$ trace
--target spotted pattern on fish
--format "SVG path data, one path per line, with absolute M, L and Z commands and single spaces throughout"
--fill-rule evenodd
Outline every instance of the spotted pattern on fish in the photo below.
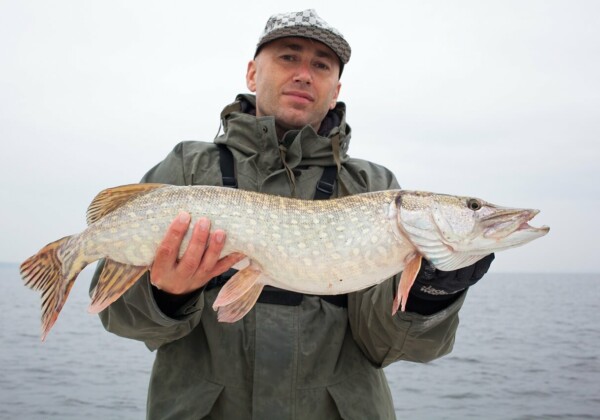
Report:
M 170 223 L 182 211 L 190 213 L 193 221 L 205 216 L 211 220 L 211 229 L 222 229 L 228 233 L 222 256 L 239 251 L 247 256 L 247 264 L 223 287 L 213 305 L 222 322 L 235 322 L 252 309 L 265 284 L 297 292 L 320 295 L 349 293 L 375 285 L 398 273 L 403 272 L 391 313 L 404 308 L 409 291 L 420 266 L 422 257 L 429 259 L 437 268 L 450 270 L 471 264 L 492 252 L 524 244 L 547 233 L 548 227 L 534 228 L 526 223 L 538 212 L 534 210 L 501 208 L 474 198 L 401 190 L 379 191 L 329 200 L 302 200 L 220 187 L 204 186 L 171 186 L 160 184 L 137 184 L 108 189 L 99 193 L 87 210 L 88 229 L 50 244 L 21 264 L 21 274 L 27 287 L 42 291 L 42 334 L 44 338 L 56 320 L 77 275 L 87 265 L 102 258 L 106 260 L 105 268 L 92 295 L 91 312 L 99 312 L 123 294 L 149 267 Z M 184 237 L 179 256 L 183 255 L 191 236 L 191 228 Z

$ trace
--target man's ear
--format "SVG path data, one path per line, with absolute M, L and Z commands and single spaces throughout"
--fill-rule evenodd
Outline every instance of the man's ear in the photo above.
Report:
M 250 91 L 251 92 L 256 92 L 256 64 L 255 60 L 250 60 L 247 67 L 246 81 L 247 87 Z
M 335 107 L 337 103 L 337 99 L 338 99 L 341 87 L 341 82 L 338 82 L 335 92 L 332 98 L 332 100 L 330 104 L 330 110 L 333 110 Z

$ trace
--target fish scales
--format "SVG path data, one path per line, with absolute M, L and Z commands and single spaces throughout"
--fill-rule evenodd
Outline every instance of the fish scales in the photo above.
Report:
M 275 279 L 285 279 L 286 289 L 305 293 L 332 294 L 347 293 L 364 287 L 363 279 L 366 272 L 376 276 L 372 284 L 401 270 L 403 257 L 407 252 L 394 236 L 388 210 L 397 192 L 389 191 L 350 197 L 343 200 L 309 201 L 214 187 L 163 187 L 133 200 L 92 226 L 82 234 L 84 252 L 93 261 L 106 256 L 118 262 L 140 266 L 150 266 L 157 248 L 173 218 L 181 211 L 189 212 L 194 220 L 203 217 L 210 218 L 213 229 L 222 229 L 228 233 L 223 255 L 235 252 L 242 252 L 258 264 L 274 286 L 283 286 Z M 180 251 L 181 257 L 191 236 L 191 229 L 186 235 Z M 323 291 L 323 279 L 328 279 L 328 287 Z M 387 260 L 398 262 L 390 266 Z
M 44 338 L 56 320 L 77 275 L 87 265 L 101 258 L 107 259 L 92 298 L 91 311 L 97 312 L 104 309 L 126 291 L 152 263 L 157 249 L 173 219 L 181 212 L 188 212 L 194 221 L 206 216 L 211 222 L 211 228 L 228 232 L 222 255 L 238 252 L 247 255 L 246 265 L 221 289 L 213 306 L 219 313 L 219 321 L 235 322 L 252 309 L 264 285 L 269 285 L 297 292 L 322 295 L 347 293 L 366 288 L 402 272 L 400 283 L 391 313 L 404 309 L 410 288 L 418 272 L 422 258 L 427 258 L 437 269 L 452 270 L 472 264 L 490 253 L 521 245 L 546 234 L 549 227 L 533 228 L 526 223 L 537 214 L 537 210 L 500 207 L 475 198 L 402 190 L 379 191 L 323 201 L 302 200 L 220 187 L 202 186 L 171 186 L 160 184 L 138 184 L 107 189 L 99 193 L 88 209 L 88 229 L 49 244 L 21 265 L 21 274 L 27 286 L 42 292 L 42 329 Z M 179 256 L 183 255 L 191 236 L 191 228 L 184 237 Z

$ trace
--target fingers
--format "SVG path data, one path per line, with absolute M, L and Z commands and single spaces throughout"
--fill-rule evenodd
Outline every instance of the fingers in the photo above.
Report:
M 422 257 L 422 261 L 420 270 L 418 274 L 418 279 L 421 281 L 430 281 L 436 278 L 436 270 L 434 266 L 427 260 L 423 258 Z
M 470 285 L 475 269 L 475 264 L 465 267 L 459 269 L 455 271 L 454 282 L 458 285 L 462 285 L 464 289 L 464 284 Z
M 205 252 L 210 234 L 210 221 L 206 218 L 201 218 L 195 224 L 190 241 L 186 250 L 178 265 L 178 270 L 183 274 L 187 274 L 187 276 L 192 276 L 198 268 Z
M 222 258 L 220 257 L 226 240 L 226 234 L 221 230 L 216 230 L 210 237 L 207 248 L 205 250 L 200 264 L 195 272 L 193 281 L 197 289 L 203 287 L 210 279 L 221 274 L 230 269 L 234 265 L 246 257 L 243 253 L 232 253 Z
M 476 263 L 475 266 L 473 277 L 474 280 L 479 280 L 486 274 L 490 267 L 492 262 L 496 258 L 494 253 L 488 255 L 481 260 Z
M 195 223 L 190 240 L 185 251 L 180 259 L 177 258 L 184 237 L 190 223 L 190 215 L 182 212 L 170 225 L 164 238 L 158 248 L 150 274 L 151 283 L 156 287 L 168 293 L 177 294 L 189 293 L 202 287 L 212 278 L 223 273 L 246 256 L 236 253 L 220 258 L 225 244 L 226 236 L 223 230 L 210 231 L 211 226 L 209 218 L 201 218 Z
M 218 262 L 225 243 L 225 232 L 221 230 L 215 230 L 210 236 L 209 240 L 208 245 L 202 257 L 202 261 L 200 266 L 198 267 L 198 271 L 200 275 L 208 275 L 213 273 L 216 263 Z
M 161 243 L 159 244 L 152 267 L 152 274 L 154 278 L 161 278 L 175 267 L 179 252 L 180 247 L 191 220 L 189 213 L 181 212 L 171 223 Z
M 192 276 L 197 273 L 201 275 L 206 275 L 211 274 L 215 271 L 215 267 L 218 262 L 225 243 L 225 232 L 221 230 L 217 230 L 210 234 L 210 221 L 206 218 L 200 218 L 194 227 L 189 244 L 183 256 L 179 262 L 177 269 L 183 276 Z
M 237 263 L 244 259 L 246 256 L 240 253 L 233 253 L 224 257 L 217 262 L 214 267 L 213 272 L 213 276 L 219 275 L 225 272 L 231 268 Z

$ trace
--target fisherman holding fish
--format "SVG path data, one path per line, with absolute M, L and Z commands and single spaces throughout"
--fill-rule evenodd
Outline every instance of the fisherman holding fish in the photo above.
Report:
M 494 258 L 493 253 L 459 270 L 439 271 L 425 260 L 410 268 L 418 273 L 403 310 L 392 315 L 391 307 L 399 285 L 400 273 L 368 289 L 340 295 L 298 293 L 267 286 L 260 290 L 257 302 L 246 316 L 235 322 L 219 322 L 212 308 L 219 293 L 243 262 L 244 254 L 221 255 L 227 241 L 227 232 L 210 227 L 216 222 L 203 217 L 192 221 L 189 213 L 181 212 L 172 222 L 157 251 L 150 269 L 116 301 L 99 314 L 107 330 L 121 336 L 142 341 L 157 354 L 149 385 L 147 415 L 149 419 L 245 418 L 266 419 L 395 418 L 394 407 L 383 367 L 400 360 L 426 363 L 451 352 L 466 290 L 484 276 Z M 345 38 L 312 10 L 272 15 L 259 39 L 255 56 L 247 66 L 246 81 L 250 94 L 241 94 L 220 114 L 224 133 L 211 142 L 190 141 L 178 144 L 169 155 L 143 177 L 142 183 L 224 186 L 286 197 L 323 200 L 400 187 L 392 173 L 380 165 L 348 156 L 350 128 L 346 121 L 345 105 L 338 101 L 341 74 L 350 57 L 351 49 Z M 193 233 L 183 256 L 177 255 L 188 228 Z M 105 262 L 99 264 L 91 289 L 97 284 Z M 326 249 L 332 242 L 323 236 L 321 248 Z M 275 238 L 267 246 L 280 247 Z M 331 265 L 342 263 L 332 259 Z
M 227 271 L 244 257 L 236 253 L 219 259 L 227 234 L 221 230 L 210 231 L 210 219 L 190 220 L 189 214 L 181 213 L 172 223 L 147 274 L 99 316 L 108 331 L 143 342 L 157 353 L 148 393 L 147 416 L 152 419 L 185 419 L 210 417 L 227 419 L 308 418 L 312 419 L 349 418 L 371 419 L 396 417 L 390 391 L 382 368 L 398 360 L 428 362 L 451 352 L 466 289 L 485 275 L 494 255 L 465 268 L 449 272 L 437 271 L 425 262 L 410 294 L 405 312 L 390 315 L 399 275 L 369 289 L 345 295 L 326 296 L 304 295 L 272 288 L 264 290 L 252 312 L 237 323 L 220 323 L 211 307 L 219 291 L 233 271 Z M 212 143 L 183 141 L 167 157 L 144 176 L 142 182 L 181 185 L 222 185 L 283 196 L 324 199 L 365 192 L 400 188 L 393 174 L 382 166 L 347 156 L 351 130 L 345 120 L 345 104 L 337 101 L 341 86 L 340 77 L 352 51 L 346 39 L 312 10 L 270 16 L 246 72 L 247 87 L 254 95 L 242 94 L 220 114 L 225 132 Z M 179 246 L 187 229 L 193 229 L 193 236 L 182 259 L 177 258 Z

